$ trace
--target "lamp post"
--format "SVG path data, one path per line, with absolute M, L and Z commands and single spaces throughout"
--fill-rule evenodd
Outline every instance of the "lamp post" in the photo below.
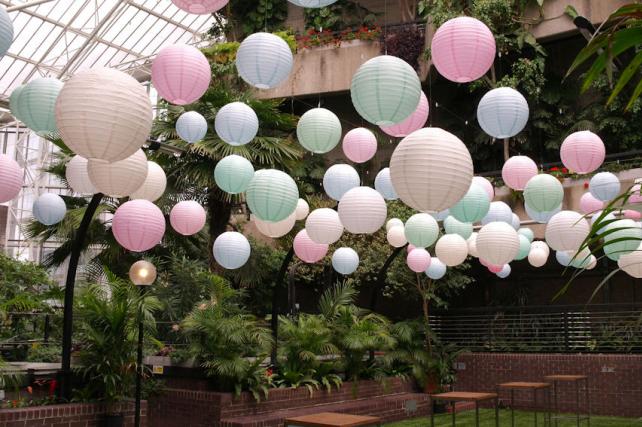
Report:
M 135 427 L 140 427 L 141 384 L 143 373 L 143 340 L 144 332 L 142 310 L 142 298 L 146 290 L 155 280 L 157 276 L 157 272 L 155 266 L 147 261 L 141 260 L 136 262 L 130 267 L 129 274 L 130 279 L 140 290 L 141 299 L 139 307 L 138 322 L 137 369 L 135 399 Z

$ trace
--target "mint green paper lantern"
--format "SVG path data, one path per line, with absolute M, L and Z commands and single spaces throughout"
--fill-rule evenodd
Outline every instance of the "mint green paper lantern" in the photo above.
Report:
M 217 163 L 214 172 L 215 181 L 218 187 L 224 191 L 231 194 L 236 194 L 244 192 L 248 187 L 255 173 L 252 163 L 243 157 L 236 155 L 228 155 Z
M 303 114 L 299 120 L 297 127 L 297 137 L 299 142 L 305 149 L 314 153 L 322 154 L 331 151 L 340 142 L 342 134 L 342 129 L 341 124 L 337 116 L 332 112 L 324 108 L 314 108 Z
M 472 223 L 462 222 L 458 220 L 452 216 L 448 216 L 444 221 L 444 227 L 446 234 L 455 234 L 459 235 L 465 239 L 467 239 L 471 236 L 473 231 L 473 227 Z
M 361 65 L 352 78 L 351 89 L 351 98 L 356 111 L 368 122 L 381 126 L 389 126 L 403 122 L 407 118 L 416 110 L 419 104 L 421 93 L 421 85 L 417 73 L 408 63 L 397 57 L 387 55 L 383 55 L 371 59 Z
M 38 78 L 26 84 L 19 95 L 18 102 L 18 110 L 24 124 L 36 133 L 43 136 L 57 133 L 57 129 L 55 115 L 55 107 L 57 98 L 64 84 L 60 80 L 53 78 Z
M 10 96 L 9 101 L 9 108 L 12 115 L 19 121 L 23 121 L 21 112 L 19 108 L 19 99 L 22 92 L 25 86 L 26 85 L 20 85 L 13 90 Z
M 484 218 L 488 212 L 490 207 L 490 201 L 486 192 L 480 185 L 472 184 L 467 192 L 462 199 L 450 208 L 450 214 L 459 221 L 463 222 L 472 223 L 477 222 Z
M 525 259 L 528 255 L 530 251 L 531 247 L 531 243 L 529 239 L 525 235 L 521 234 L 519 234 L 519 248 L 517 256 L 516 255 L 515 260 L 520 260 Z
M 562 185 L 556 177 L 548 174 L 539 174 L 530 179 L 525 186 L 523 193 L 526 205 L 531 209 L 537 212 L 548 212 L 553 210 L 560 206 L 564 197 L 564 190 Z
M 523 227 L 518 229 L 518 234 L 522 235 L 527 238 L 529 242 L 532 242 L 534 239 L 534 233 L 531 228 Z
M 426 213 L 419 213 L 410 217 L 406 222 L 404 232 L 408 242 L 418 248 L 425 248 L 430 246 L 435 243 L 439 235 L 439 227 L 437 221 L 430 215 Z
M 266 221 L 276 222 L 284 220 L 294 212 L 297 206 L 299 195 L 298 189 L 294 180 L 287 174 L 281 171 L 273 169 L 264 169 L 255 172 L 253 177 L 246 191 L 246 197 L 248 205 L 253 214 L 261 220 Z
M 603 248 L 606 255 L 613 260 L 618 260 L 620 256 L 625 255 L 637 250 L 642 240 L 642 230 L 638 224 L 634 220 L 628 219 L 621 219 L 611 223 L 606 226 L 606 232 L 611 232 L 604 237 L 605 244 Z M 620 239 L 627 239 L 618 241 Z

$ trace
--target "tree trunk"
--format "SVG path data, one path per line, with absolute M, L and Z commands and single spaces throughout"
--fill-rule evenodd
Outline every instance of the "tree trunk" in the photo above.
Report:
M 209 240 L 209 247 L 212 248 L 214 242 L 219 235 L 226 231 L 232 212 L 232 205 L 229 201 L 221 200 L 218 192 L 214 189 L 210 189 L 208 195 L 207 206 L 208 210 Z M 211 271 L 216 271 L 218 268 L 213 256 L 212 249 L 209 252 L 209 263 Z

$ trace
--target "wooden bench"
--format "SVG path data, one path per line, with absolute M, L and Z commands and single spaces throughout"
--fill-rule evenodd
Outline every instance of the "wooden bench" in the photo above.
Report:
M 381 419 L 377 417 L 365 416 L 359 416 L 339 413 L 325 412 L 326 413 L 321 413 L 285 419 L 285 427 L 350 427 L 373 426 L 381 426 Z

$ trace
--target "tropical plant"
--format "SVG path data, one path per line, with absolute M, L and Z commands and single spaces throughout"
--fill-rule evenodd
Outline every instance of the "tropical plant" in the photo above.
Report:
M 321 8 L 306 8 L 304 12 L 305 24 L 306 28 L 311 28 L 336 31 L 347 27 L 362 26 L 368 26 L 374 23 L 377 14 L 362 5 L 358 1 L 350 0 L 339 0 L 329 6 Z
M 394 348 L 386 353 L 384 357 L 387 365 L 396 367 L 397 371 L 408 371 L 415 379 L 420 387 L 425 387 L 428 374 L 431 369 L 431 365 L 432 359 L 426 348 L 426 344 L 424 322 L 416 320 L 409 320 L 396 323 L 391 326 L 391 335 L 396 339 L 396 344 Z

